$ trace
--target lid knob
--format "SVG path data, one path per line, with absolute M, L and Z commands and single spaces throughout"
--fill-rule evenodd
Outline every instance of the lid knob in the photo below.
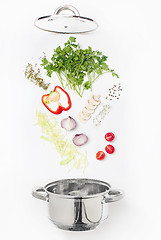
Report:
M 59 7 L 55 10 L 54 15 L 58 15 L 59 14 L 63 11 L 65 10 L 69 10 L 74 13 L 73 14 L 73 15 L 78 16 L 80 16 L 80 14 L 78 10 L 74 7 L 70 5 L 64 5 Z

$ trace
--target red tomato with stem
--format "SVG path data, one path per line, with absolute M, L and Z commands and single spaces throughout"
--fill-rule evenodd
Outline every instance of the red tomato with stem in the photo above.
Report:
M 96 154 L 96 159 L 99 160 L 103 160 L 105 157 L 105 153 L 102 151 L 98 151 Z

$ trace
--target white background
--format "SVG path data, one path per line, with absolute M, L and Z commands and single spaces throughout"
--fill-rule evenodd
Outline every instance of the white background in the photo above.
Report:
M 52 1 L 32 1 L 6 0 L 1 3 L 0 15 L 1 35 L 0 40 L 1 92 L 0 96 L 1 104 L 0 130 L 1 142 L 0 176 L 1 184 L 0 211 L 0 237 L 4 240 L 14 239 L 19 240 L 37 239 L 41 240 L 60 239 L 100 239 L 140 240 L 161 239 L 161 229 L 160 184 L 161 180 L 160 167 L 161 156 L 160 148 L 161 123 L 160 106 L 160 70 L 161 42 L 160 27 L 161 19 L 159 1 L 139 0 L 107 1 L 103 0 L 95 1 L 90 0 Z M 103 125 L 99 128 L 93 128 L 92 122 L 88 124 L 89 131 L 88 156 L 89 165 L 84 173 L 74 170 L 68 173 L 67 169 L 59 166 L 60 158 L 51 145 L 40 140 L 40 132 L 35 125 L 35 113 L 42 94 L 41 90 L 25 79 L 23 71 L 25 66 L 32 57 L 38 58 L 45 51 L 52 52 L 55 47 L 62 44 L 67 40 L 68 36 L 52 34 L 38 30 L 32 25 L 35 18 L 53 13 L 56 8 L 62 4 L 71 4 L 78 8 L 81 14 L 95 19 L 99 24 L 99 29 L 91 34 L 77 35 L 78 40 L 84 48 L 89 45 L 109 56 L 109 64 L 119 74 L 123 89 L 123 94 L 118 103 L 114 105 L 110 114 Z M 110 218 L 96 230 L 87 232 L 66 232 L 58 229 L 47 219 L 47 207 L 45 202 L 34 199 L 31 195 L 32 188 L 38 185 L 43 185 L 59 178 L 84 177 L 95 178 L 109 182 L 115 188 L 122 188 L 127 196 L 121 201 L 110 205 Z M 115 154 L 108 156 L 103 162 L 98 162 L 95 158 L 96 150 L 102 150 L 105 145 L 104 134 L 109 131 L 113 131 L 117 135 L 114 143 L 116 150 Z M 113 80 L 110 75 L 106 75 L 97 81 L 94 87 L 94 92 L 104 95 L 111 85 Z M 74 93 L 70 92 L 73 104 L 70 114 L 75 116 L 78 106 L 81 110 L 86 97 L 86 93 L 81 103 Z M 78 131 L 87 132 L 87 126 L 78 125 Z M 65 117 L 69 113 L 63 113 L 61 117 Z

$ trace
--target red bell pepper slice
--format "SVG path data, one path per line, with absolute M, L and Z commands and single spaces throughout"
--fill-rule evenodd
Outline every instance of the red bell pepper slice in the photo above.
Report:
M 70 109 L 71 107 L 71 100 L 69 95 L 64 89 L 59 86 L 56 86 L 53 91 L 49 94 L 46 94 L 42 96 L 42 102 L 45 107 L 52 113 L 55 114 L 59 114 L 63 112 L 61 111 L 66 111 Z M 56 90 L 59 89 L 64 93 L 65 93 L 66 97 L 67 97 L 68 105 L 67 107 L 62 106 L 60 102 L 57 101 L 59 101 L 60 97 L 60 93 Z M 52 110 L 49 106 L 50 101 L 53 102 L 58 102 L 58 107 L 56 110 Z

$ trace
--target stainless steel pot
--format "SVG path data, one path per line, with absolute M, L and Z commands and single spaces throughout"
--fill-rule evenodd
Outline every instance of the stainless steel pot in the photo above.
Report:
M 79 178 L 77 179 L 65 179 L 53 182 L 48 184 L 44 187 L 37 187 L 33 190 L 32 195 L 36 198 L 47 201 L 48 202 L 49 216 L 50 220 L 59 228 L 64 230 L 77 231 L 84 231 L 94 229 L 108 217 L 108 203 L 114 202 L 119 200 L 123 198 L 123 192 L 120 190 L 112 190 L 110 184 L 98 180 Z

